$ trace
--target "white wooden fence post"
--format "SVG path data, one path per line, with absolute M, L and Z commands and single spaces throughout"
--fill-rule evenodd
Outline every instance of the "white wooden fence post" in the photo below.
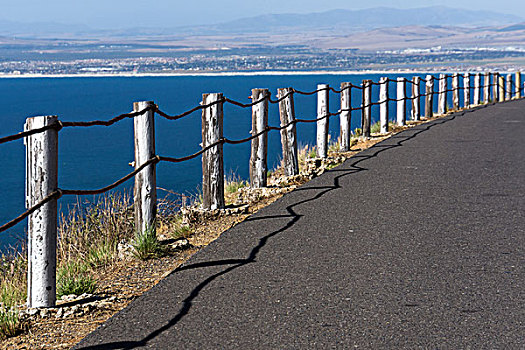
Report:
M 460 106 L 459 91 L 459 74 L 457 73 L 453 73 L 452 80 L 453 100 L 453 110 L 459 110 Z
M 388 89 L 388 77 L 382 77 L 379 82 L 380 86 L 380 93 L 379 97 L 380 109 L 380 132 L 384 134 L 388 132 L 389 112 Z
M 420 77 L 416 76 L 414 78 L 413 76 L 412 87 L 412 103 L 411 116 L 413 121 L 419 121 L 420 119 Z
M 434 113 L 433 112 L 434 90 L 434 77 L 431 75 L 427 75 L 426 78 L 426 90 L 425 95 L 426 93 L 425 102 L 425 116 L 428 118 L 432 118 Z
M 202 110 L 202 147 L 206 148 L 216 144 L 202 154 L 202 162 L 203 178 L 202 193 L 203 198 L 202 209 L 209 210 L 221 209 L 225 207 L 224 197 L 224 176 L 223 153 L 223 143 L 219 142 L 223 139 L 223 93 L 211 93 L 209 94 L 203 94 L 203 105 L 214 104 Z
M 268 133 L 266 132 L 261 135 L 251 140 L 250 175 L 250 183 L 252 188 L 267 187 L 267 174 L 268 170 L 267 163 L 267 153 Z M 260 102 L 252 106 L 252 135 L 255 135 L 265 131 L 268 125 L 268 98 L 270 94 L 268 89 L 252 89 L 252 102 L 260 101 Z
M 438 106 L 438 114 L 445 114 L 447 111 L 447 76 L 444 74 L 440 74 L 439 81 L 439 85 Z
M 317 143 L 316 152 L 317 150 L 317 157 L 322 158 L 327 158 L 328 150 L 329 117 L 329 85 L 325 84 L 318 84 L 317 89 L 319 90 L 317 93 L 317 118 L 323 118 L 317 121 L 316 139 Z
M 371 96 L 372 80 L 363 80 L 362 87 L 363 87 L 362 94 L 363 99 L 362 104 L 363 102 L 362 117 L 362 127 L 363 137 L 367 138 L 370 137 L 371 131 Z
M 28 216 L 28 290 L 27 300 L 29 308 L 52 307 L 56 305 L 56 258 L 57 236 L 57 198 L 51 200 Z M 26 208 L 30 208 L 58 189 L 57 173 L 58 163 L 58 129 L 49 129 L 43 132 L 32 135 L 25 138 L 26 152 Z M 25 131 L 46 127 L 57 123 L 57 116 L 39 116 L 26 119 Z
M 281 130 L 281 140 L 283 155 L 283 161 L 284 173 L 286 176 L 290 176 L 299 174 L 299 170 L 297 154 L 297 141 L 295 119 L 295 115 L 293 93 L 293 88 L 282 88 L 278 90 L 278 99 L 282 99 L 279 103 L 280 122 L 281 127 L 288 125 L 286 128 Z
M 499 74 L 500 73 L 496 72 L 494 74 L 493 72 L 492 87 L 492 102 L 498 102 L 499 100 L 499 95 L 498 97 L 499 89 Z
M 138 234 L 150 234 L 154 236 L 156 232 L 155 224 L 157 208 L 156 203 L 157 199 L 156 188 L 156 164 L 150 164 L 135 176 L 134 193 L 135 229 Z M 135 169 L 139 168 L 143 164 L 155 156 L 155 140 L 154 111 L 150 109 L 141 114 L 134 117 L 135 161 Z M 153 101 L 143 101 L 133 103 L 133 109 L 135 113 L 154 105 Z
M 521 72 L 519 71 L 516 72 L 515 91 L 515 96 L 517 99 L 521 98 Z
M 464 83 L 464 108 L 469 108 L 470 106 L 470 73 L 466 73 L 465 72 L 463 81 Z
M 351 88 L 352 84 L 344 81 L 341 85 L 341 103 L 340 126 L 340 149 L 342 152 L 346 152 L 350 150 L 351 142 Z
M 512 97 L 512 74 L 508 73 L 510 74 L 507 74 L 506 80 L 505 99 L 506 101 L 510 100 Z
M 505 77 L 501 75 L 498 75 L 499 80 L 498 81 L 499 89 L 498 94 L 498 98 L 499 102 L 503 102 L 505 99 Z
M 481 77 L 480 73 L 476 73 L 474 76 L 474 90 L 473 105 L 476 106 L 480 105 L 481 87 Z
M 483 102 L 484 104 L 489 103 L 491 99 L 490 96 L 491 77 L 491 73 L 489 72 L 485 72 L 484 74 L 483 93 L 484 91 Z
M 397 113 L 396 117 L 398 126 L 402 126 L 406 125 L 406 97 L 405 93 L 406 79 L 403 77 L 398 77 L 397 80 Z

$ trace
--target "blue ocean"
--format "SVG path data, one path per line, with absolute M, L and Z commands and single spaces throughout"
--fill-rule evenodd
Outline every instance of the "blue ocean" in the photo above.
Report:
M 196 106 L 201 102 L 203 93 L 222 92 L 226 97 L 245 103 L 251 102 L 250 97 L 252 88 L 269 88 L 274 99 L 277 93 L 277 88 L 292 87 L 299 90 L 314 91 L 321 82 L 338 89 L 343 81 L 359 85 L 364 78 L 379 82 L 380 75 L 259 75 L 255 76 L 209 76 L 54 78 L 0 78 L 0 96 L 2 107 L 0 111 L 0 137 L 21 132 L 27 117 L 42 115 L 57 115 L 61 121 L 107 120 L 117 115 L 132 111 L 133 102 L 150 100 L 158 104 L 160 109 L 170 114 L 179 114 Z M 133 124 L 131 119 L 126 119 L 110 127 L 64 128 L 59 135 L 59 187 L 65 189 L 93 189 L 103 187 L 122 177 L 134 169 L 128 164 L 133 160 Z M 0 197 L 0 224 L 4 224 L 24 211 L 25 151 L 23 139 L 0 145 Z M 156 115 L 156 145 L 157 155 L 180 157 L 194 153 L 200 149 L 201 135 L 201 111 L 173 122 Z M 201 183 L 201 158 L 177 164 L 161 163 L 157 166 L 157 186 L 178 193 L 196 194 Z M 251 134 L 251 109 L 224 104 L 224 136 L 231 139 L 245 138 Z M 241 145 L 225 145 L 225 174 L 234 173 L 244 179 L 248 179 L 248 165 L 250 154 L 250 144 L 246 143 Z M 296 118 L 316 119 L 316 96 L 295 95 Z M 15 244 L 25 236 L 26 225 L 24 221 L 8 231 L 0 233 L 0 248 Z M 269 168 L 275 167 L 279 163 L 281 151 L 279 132 L 272 131 L 269 135 Z M 298 124 L 297 128 L 299 145 L 315 144 L 315 124 Z M 269 125 L 279 126 L 278 105 L 270 104 Z M 331 137 L 336 139 L 339 135 L 339 117 L 331 117 L 330 122 Z M 330 92 L 330 110 L 335 113 L 340 107 L 340 95 Z M 361 104 L 361 90 L 352 89 L 352 104 L 355 108 Z M 67 211 L 67 207 L 78 199 L 65 196 L 59 202 L 62 211 Z M 352 115 L 352 129 L 360 127 L 362 114 L 356 110 Z M 118 187 L 117 191 L 132 190 L 133 179 Z M 379 119 L 378 107 L 373 106 L 373 123 Z M 373 102 L 378 100 L 378 86 L 373 87 Z M 392 101 L 390 108 L 391 119 L 395 119 L 395 106 Z M 386 75 L 393 79 L 403 76 L 410 80 L 413 75 Z M 390 84 L 390 97 L 395 98 L 395 86 Z M 420 106 L 423 112 L 424 102 L 422 97 Z M 407 83 L 407 95 L 411 87 Z M 93 197 L 80 200 L 91 201 Z M 424 94 L 424 83 L 420 91 Z M 159 198 L 165 194 L 159 191 Z

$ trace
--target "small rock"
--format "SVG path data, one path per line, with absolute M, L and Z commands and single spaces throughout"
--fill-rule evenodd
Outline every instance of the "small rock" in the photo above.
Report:
M 26 310 L 26 314 L 30 316 L 33 316 L 37 314 L 38 312 L 39 314 L 39 309 L 37 308 L 30 308 Z
M 108 301 L 103 300 L 103 301 L 98 302 L 97 305 L 98 308 L 104 308 L 111 307 L 112 305 L 112 303 Z
M 40 317 L 45 318 L 49 316 L 49 310 L 45 308 L 41 309 L 40 310 Z
M 84 306 L 87 306 L 91 308 L 92 309 L 96 308 L 96 307 L 98 303 L 98 301 L 94 301 L 89 303 L 84 304 Z
M 130 259 L 133 255 L 134 248 L 133 247 L 130 243 L 126 242 L 126 240 L 122 240 L 122 241 L 118 243 L 117 248 L 118 254 L 118 258 L 121 260 L 126 260 Z
M 92 306 L 91 306 L 87 304 L 83 306 L 82 309 L 82 314 L 84 314 L 88 313 L 92 310 Z
M 78 312 L 79 308 L 80 310 L 80 305 L 75 305 L 71 307 L 71 311 L 74 313 Z
M 74 310 L 73 312 L 72 308 L 64 308 L 64 311 L 62 315 L 62 318 L 66 318 L 72 316 L 74 314 Z
M 55 315 L 56 318 L 60 318 L 62 317 L 64 312 L 64 308 L 59 308 L 56 314 Z
M 184 249 L 191 245 L 187 239 L 180 239 L 176 241 L 170 246 L 174 249 Z M 114 296 L 111 297 L 106 300 L 111 301 L 113 301 L 117 298 Z
M 65 295 L 61 297 L 61 300 L 64 301 L 72 301 L 77 299 L 77 295 L 73 294 L 69 294 L 71 295 Z

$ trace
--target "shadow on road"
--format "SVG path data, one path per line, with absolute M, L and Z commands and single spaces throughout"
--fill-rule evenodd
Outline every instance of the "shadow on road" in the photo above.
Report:
M 297 202 L 286 207 L 287 215 L 283 215 L 248 218 L 246 222 L 257 220 L 271 220 L 277 218 L 291 218 L 284 226 L 260 239 L 258 244 L 254 247 L 246 259 L 230 259 L 191 264 L 182 266 L 171 273 L 175 274 L 180 271 L 215 266 L 230 266 L 222 271 L 210 276 L 197 285 L 185 299 L 179 312 L 165 325 L 155 330 L 139 341 L 127 341 L 107 343 L 94 346 L 76 347 L 76 349 L 89 350 L 116 349 L 132 349 L 145 346 L 152 340 L 181 321 L 191 308 L 193 302 L 204 288 L 217 278 L 248 264 L 255 263 L 258 254 L 271 238 L 284 232 L 295 225 L 303 217 L 294 211 L 294 207 L 310 202 L 318 200 L 328 193 L 341 188 L 340 183 L 341 178 L 363 171 L 368 169 L 359 166 L 362 162 L 375 157 L 381 153 L 395 148 L 402 147 L 404 143 L 435 126 L 440 125 L 477 110 L 492 105 L 490 104 L 457 113 L 408 129 L 381 142 L 347 160 L 343 169 L 334 168 L 326 173 L 334 174 L 341 173 L 333 178 L 333 185 L 316 187 L 306 184 L 294 191 L 315 190 L 320 191 L 308 199 Z

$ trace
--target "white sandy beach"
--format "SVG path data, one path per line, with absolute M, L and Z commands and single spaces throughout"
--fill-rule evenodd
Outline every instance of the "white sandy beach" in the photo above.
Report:
M 449 71 L 437 71 L 431 72 L 427 71 L 411 70 L 369 70 L 357 71 L 353 70 L 341 71 L 324 71 L 320 70 L 312 71 L 268 71 L 246 72 L 241 71 L 235 72 L 199 72 L 163 73 L 121 73 L 111 74 L 103 73 L 97 74 L 93 73 L 65 74 L 0 74 L 0 78 L 98 78 L 121 77 L 130 77 L 134 78 L 141 77 L 169 77 L 192 76 L 275 76 L 298 75 L 354 75 L 377 74 L 402 74 L 449 73 Z

